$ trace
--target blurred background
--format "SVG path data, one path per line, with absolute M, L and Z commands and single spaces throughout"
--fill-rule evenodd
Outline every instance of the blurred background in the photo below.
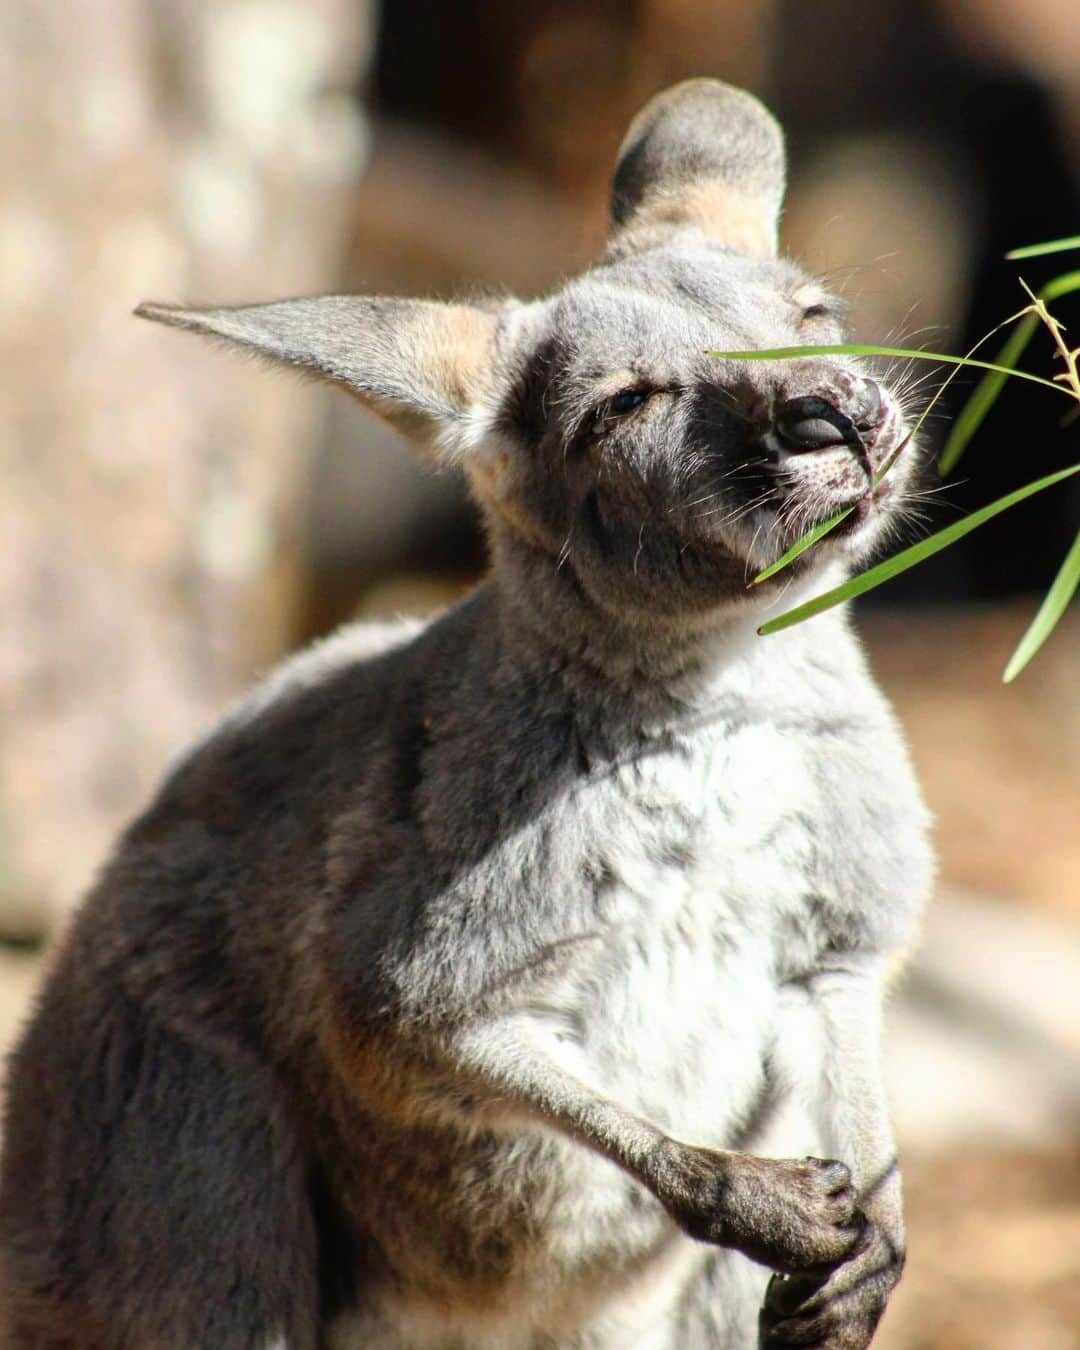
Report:
M 1080 9 L 1070 0 L 385 0 L 80 0 L 76 6 L 0 0 L 0 774 L 0 1042 L 10 1043 L 53 939 L 121 826 L 152 789 L 167 760 L 280 655 L 354 615 L 430 609 L 455 598 L 485 566 L 475 521 L 455 480 L 423 476 L 396 439 L 347 400 L 128 317 L 138 299 L 234 302 L 333 289 L 442 295 L 495 288 L 533 296 L 596 256 L 603 243 L 610 168 L 627 119 L 655 90 L 690 75 L 716 75 L 762 94 L 786 124 L 793 168 L 784 246 L 848 297 L 857 338 L 959 351 L 1025 302 L 1004 250 L 1080 230 Z M 999 672 L 1078 527 L 1080 497 L 1065 487 L 1039 498 L 873 596 L 860 617 L 876 669 L 897 704 L 937 821 L 942 878 L 922 949 L 892 1006 L 890 1064 L 909 1192 L 910 1270 L 880 1335 L 882 1347 L 1065 1350 L 1080 1343 L 1080 622 L 1067 620 L 1016 686 L 1001 688 Z M 1080 430 L 1059 427 L 1054 401 L 1011 387 L 925 523 L 933 527 L 1075 458 Z M 1078 264 L 1066 255 L 1023 265 L 1032 285 Z M 1045 338 L 1028 358 L 1045 375 L 1055 367 Z M 1055 307 L 1076 329 L 1080 302 Z

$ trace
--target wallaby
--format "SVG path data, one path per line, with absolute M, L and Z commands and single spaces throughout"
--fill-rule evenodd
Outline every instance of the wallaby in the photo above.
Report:
M 288 663 L 174 767 L 150 808 L 132 824 L 69 932 L 11 1066 L 0 1212 L 7 1346 L 15 1350 L 490 1350 L 867 1346 L 904 1260 L 900 1183 L 878 1059 L 884 981 L 913 935 L 930 877 L 926 819 L 898 731 L 840 609 L 763 639 L 755 626 L 859 562 L 894 526 L 914 479 L 911 451 L 877 474 L 908 432 L 897 398 L 850 359 L 718 360 L 708 352 L 839 340 L 838 302 L 775 248 L 785 164 L 779 127 L 751 95 L 701 79 L 656 97 L 631 124 L 615 169 L 610 246 L 598 264 L 542 300 L 455 303 L 331 295 L 227 309 L 141 305 L 141 315 L 240 345 L 340 384 L 414 440 L 435 463 L 460 465 L 483 512 L 494 560 L 490 579 L 432 623 L 349 628 Z M 813 523 L 849 505 L 845 523 L 770 582 L 748 583 Z

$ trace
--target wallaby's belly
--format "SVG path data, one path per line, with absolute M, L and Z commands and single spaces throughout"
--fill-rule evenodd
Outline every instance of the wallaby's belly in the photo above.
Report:
M 724 785 L 769 773 L 797 792 L 806 784 L 795 746 L 764 761 L 760 736 L 720 741 L 690 762 L 631 769 L 607 786 L 608 796 L 580 802 L 598 851 L 583 871 L 605 879 L 596 901 L 597 931 L 559 974 L 520 994 L 544 1051 L 591 1087 L 678 1138 L 698 1145 L 800 1155 L 818 1151 L 806 1116 L 781 1096 L 768 1068 L 793 997 L 805 1022 L 805 996 L 781 984 L 775 951 L 780 935 L 791 949 L 812 835 L 806 829 L 806 790 L 793 813 L 790 794 L 753 790 L 734 799 Z M 684 1236 L 644 1187 L 613 1163 L 551 1131 L 524 1124 L 519 1134 L 485 1133 L 406 1146 L 409 1159 L 437 1152 L 410 1195 L 409 1178 L 394 1168 L 394 1210 L 376 1240 L 393 1244 L 395 1229 L 408 1239 L 388 1256 L 409 1301 L 382 1303 L 391 1345 L 496 1347 L 570 1342 L 576 1330 L 632 1306 L 637 1326 L 657 1325 L 658 1347 L 680 1298 L 711 1251 Z M 637 1345 L 625 1326 L 598 1344 Z M 725 1252 L 723 1260 L 743 1264 L 746 1258 Z M 807 924 L 808 954 L 817 939 Z M 375 1171 L 392 1172 L 375 1158 Z
M 553 1054 L 570 1071 L 674 1136 L 703 1145 L 731 1146 L 755 1112 L 766 1089 L 765 1058 L 771 1036 L 777 993 L 768 970 L 752 946 L 717 952 L 723 941 L 695 923 L 692 902 L 673 925 L 656 933 L 634 928 L 608 932 L 589 975 L 556 992 L 540 1016 L 549 1021 Z
M 414 1190 L 394 1168 L 393 1211 L 380 1234 L 406 1297 L 397 1298 L 390 1288 L 371 1291 L 367 1311 L 343 1317 L 330 1345 L 339 1350 L 389 1346 L 434 1350 L 530 1350 L 537 1345 L 574 1345 L 587 1328 L 590 1345 L 620 1350 L 679 1350 L 674 1334 L 680 1302 L 715 1252 L 685 1236 L 646 1190 L 616 1165 L 553 1132 L 525 1127 L 519 1135 L 462 1137 L 448 1153 L 445 1136 L 420 1170 L 414 1140 L 408 1146 Z M 645 935 L 614 934 L 604 953 L 623 973 L 615 981 L 569 980 L 562 992 L 560 1057 L 569 1068 L 678 1137 L 714 1147 L 745 1145 L 772 1090 L 763 1064 L 777 1009 L 777 996 L 747 951 L 712 961 L 701 943 L 677 932 Z M 767 1276 L 755 1267 L 729 1279 L 733 1288 L 753 1287 L 755 1307 Z M 742 1268 L 751 1264 L 734 1251 L 719 1257 Z M 752 1140 L 775 1152 L 763 1129 Z M 745 1317 L 748 1310 L 731 1308 L 732 1317 Z M 404 1241 L 393 1247 L 395 1228 Z
M 407 1142 L 408 1167 L 372 1158 L 372 1167 L 394 1180 L 378 1237 L 408 1298 L 375 1291 L 376 1312 L 343 1320 L 336 1345 L 346 1350 L 362 1345 L 516 1350 L 540 1344 L 572 1344 L 586 1326 L 598 1346 L 676 1348 L 667 1338 L 681 1300 L 712 1252 L 687 1238 L 641 1185 L 616 1165 L 553 1132 L 527 1126 L 518 1133 Z M 544 1021 L 557 1057 L 578 1076 L 681 1139 L 718 1148 L 758 1144 L 773 1152 L 761 1131 L 763 1105 L 774 1091 L 764 1068 L 781 1000 L 756 949 L 716 944 L 692 922 L 697 902 L 691 895 L 681 920 L 662 932 L 611 929 L 591 960 L 568 972 L 536 1015 Z M 723 1253 L 725 1262 L 749 1264 L 737 1253 Z

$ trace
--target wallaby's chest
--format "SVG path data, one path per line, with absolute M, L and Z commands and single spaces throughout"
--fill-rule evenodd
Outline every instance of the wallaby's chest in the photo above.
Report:
M 597 940 L 544 991 L 538 1007 L 566 1065 L 677 1135 L 724 1144 L 753 1113 L 765 1087 L 765 1065 L 788 975 L 813 969 L 836 935 L 830 902 L 843 888 L 842 868 L 831 876 L 830 849 L 842 853 L 837 837 L 844 830 L 842 794 L 823 793 L 806 744 L 770 725 L 720 728 L 690 745 L 640 758 L 616 770 L 583 805 L 588 831 L 589 874 L 596 877 Z
M 692 742 L 621 766 L 599 792 L 587 848 L 599 862 L 598 911 L 610 928 L 655 937 L 659 956 L 676 957 L 681 943 L 694 949 L 708 968 L 717 969 L 738 952 L 784 974 L 789 967 L 814 962 L 841 922 L 846 797 L 859 794 L 859 787 L 821 770 L 805 738 L 767 723 L 718 728 Z M 792 927 L 804 938 L 792 948 Z

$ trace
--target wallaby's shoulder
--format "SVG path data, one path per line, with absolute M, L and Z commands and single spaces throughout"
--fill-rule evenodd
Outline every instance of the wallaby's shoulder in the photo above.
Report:
M 456 658 L 470 643 L 478 602 L 473 599 L 429 620 L 407 617 L 371 623 L 351 623 L 282 662 L 235 704 L 209 733 L 175 760 L 148 811 L 134 823 L 128 837 L 142 837 L 183 817 L 197 817 L 224 828 L 229 824 L 226 808 L 272 812 L 276 806 L 293 812 L 313 810 L 324 816 L 332 812 L 334 800 L 367 775 L 373 764 L 417 720 L 426 716 L 425 706 L 460 665 Z
M 429 700 L 450 697 L 449 681 L 481 620 L 482 598 L 476 597 L 433 619 L 350 625 L 287 660 L 233 707 L 209 733 L 174 762 L 148 806 L 126 829 L 69 931 L 58 955 L 55 988 L 110 987 L 146 1012 L 157 1009 L 166 1022 L 213 1004 L 218 1022 L 244 1021 L 242 1003 L 290 1009 L 299 1025 L 305 1020 L 292 999 L 301 985 L 310 991 L 322 909 L 311 901 L 325 891 L 327 858 L 342 819 L 348 820 L 358 801 L 382 803 L 382 815 L 402 814 Z

